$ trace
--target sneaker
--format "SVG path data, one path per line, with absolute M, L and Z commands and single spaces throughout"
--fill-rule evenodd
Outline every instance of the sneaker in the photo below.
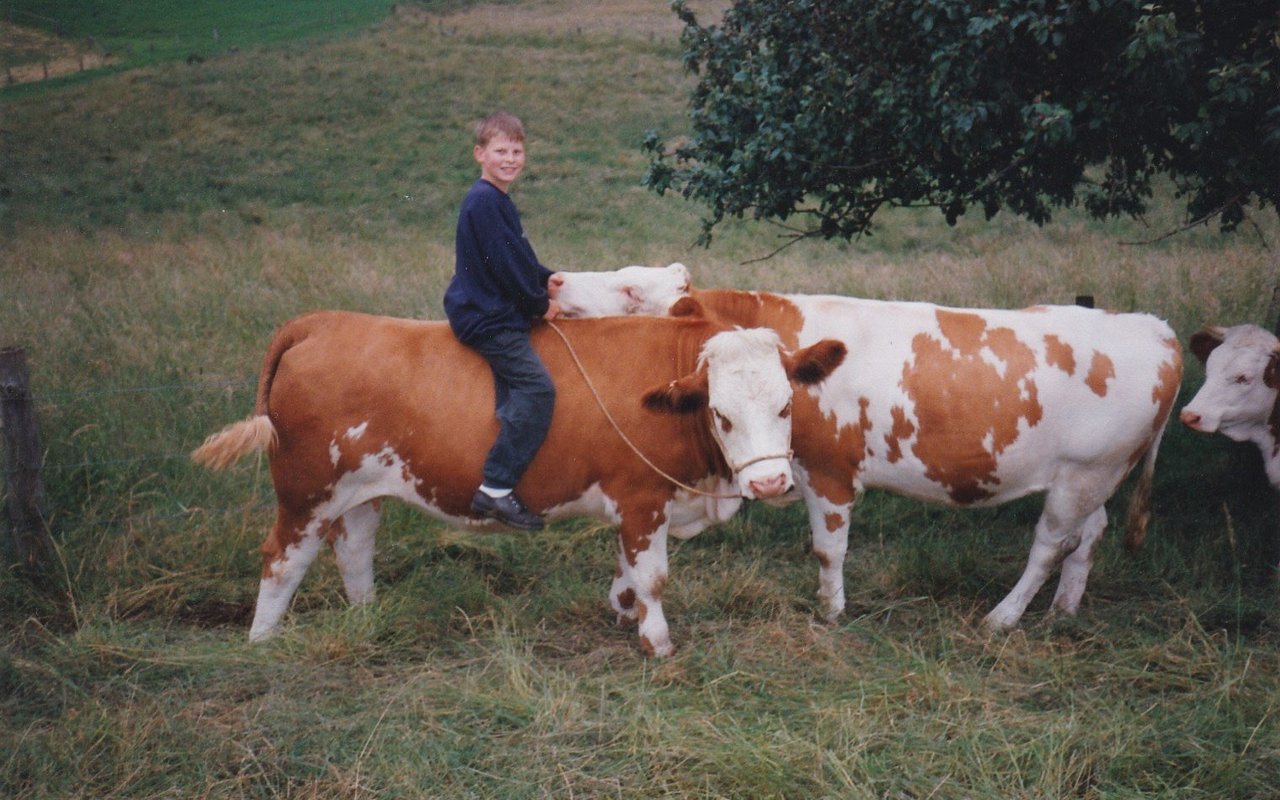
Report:
M 473 496 L 471 503 L 471 510 L 474 515 L 484 518 L 492 518 L 510 527 L 530 531 L 543 530 L 544 522 L 542 517 L 529 511 L 513 491 L 502 498 L 494 498 L 478 489 Z

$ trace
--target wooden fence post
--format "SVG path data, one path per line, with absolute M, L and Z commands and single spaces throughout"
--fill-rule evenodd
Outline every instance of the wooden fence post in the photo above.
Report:
M 53 553 L 47 525 L 47 508 L 43 481 L 41 450 L 24 349 L 17 347 L 0 348 L 0 419 L 7 458 L 6 480 L 7 512 L 10 534 L 9 548 L 18 564 L 29 567 L 43 566 Z

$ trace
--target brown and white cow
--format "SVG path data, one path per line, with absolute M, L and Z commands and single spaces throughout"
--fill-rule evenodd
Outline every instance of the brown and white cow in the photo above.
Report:
M 867 488 L 878 488 L 951 507 L 991 506 L 1043 491 L 1046 501 L 1025 571 L 1013 589 L 984 619 L 995 631 L 1013 627 L 1055 567 L 1062 567 L 1053 607 L 1071 615 L 1077 612 L 1098 543 L 1106 525 L 1105 503 L 1139 460 L 1144 464 L 1129 508 L 1127 545 L 1135 550 L 1145 538 L 1154 461 L 1182 376 L 1181 351 L 1173 331 L 1162 321 L 1145 314 L 1116 314 L 1070 306 L 1044 306 L 1019 311 L 946 308 L 926 303 L 873 301 L 843 297 L 693 289 L 690 294 L 710 315 L 733 324 L 774 328 L 789 348 L 828 338 L 843 342 L 849 350 L 843 365 L 820 386 L 811 387 L 796 405 L 797 413 L 820 416 L 824 423 L 796 428 L 794 467 L 798 486 L 807 504 L 815 555 L 821 564 L 819 592 L 826 618 L 835 619 L 844 609 L 843 565 L 853 504 Z
M 276 522 L 263 546 L 263 573 L 250 639 L 259 640 L 274 632 L 303 576 L 325 541 L 332 543 L 349 600 L 360 604 L 373 596 L 373 538 L 379 519 L 378 498 L 395 497 L 451 523 L 489 527 L 469 518 L 469 501 L 480 480 L 483 457 L 497 432 L 491 373 L 482 358 L 458 343 L 446 324 L 339 312 L 318 312 L 287 322 L 274 336 L 262 365 L 254 415 L 211 436 L 192 456 L 198 462 L 220 469 L 252 450 L 267 448 L 278 506 Z M 794 386 L 822 381 L 845 355 L 843 345 L 828 341 L 785 355 L 773 330 L 738 330 L 700 318 L 629 317 L 558 322 L 616 423 L 653 463 L 679 482 L 730 481 L 746 497 L 776 496 L 793 486 L 789 457 Z M 612 428 L 556 332 L 540 325 L 531 337 L 557 385 L 557 404 L 548 437 L 517 489 L 530 508 L 550 516 L 591 515 L 618 524 L 620 549 L 610 600 L 620 617 L 637 621 L 643 649 L 659 656 L 673 651 L 660 600 L 668 572 L 666 540 L 676 486 L 641 460 Z
M 1189 343 L 1190 349 L 1205 366 L 1205 382 L 1181 413 L 1181 421 L 1192 430 L 1208 433 L 1218 432 L 1236 441 L 1251 441 L 1261 449 L 1268 480 L 1280 489 L 1280 338 L 1255 325 L 1239 325 L 1231 327 L 1211 326 L 1193 335 Z

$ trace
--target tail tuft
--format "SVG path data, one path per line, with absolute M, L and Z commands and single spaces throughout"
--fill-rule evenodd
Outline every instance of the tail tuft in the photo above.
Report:
M 215 471 L 223 470 L 250 452 L 264 450 L 273 451 L 277 443 L 277 433 L 269 417 L 265 415 L 258 415 L 229 425 L 206 439 L 203 444 L 190 454 L 193 461 Z
M 1132 494 L 1126 516 L 1125 548 L 1131 554 L 1135 554 L 1143 547 L 1148 531 L 1151 515 L 1152 472 L 1143 468 Z

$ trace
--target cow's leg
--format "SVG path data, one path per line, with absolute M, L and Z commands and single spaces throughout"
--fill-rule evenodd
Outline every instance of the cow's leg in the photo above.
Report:
M 661 600 L 668 574 L 667 539 L 668 524 L 665 512 L 656 530 L 652 528 L 653 512 L 624 514 L 619 530 L 619 568 L 611 590 L 611 606 L 624 618 L 636 620 L 642 648 L 648 655 L 665 656 L 674 652 L 662 607 Z
M 1005 630 L 1016 625 L 1026 608 L 1052 572 L 1067 555 L 1080 551 L 1077 561 L 1064 570 L 1064 580 L 1079 581 L 1079 592 L 1083 592 L 1084 584 L 1097 540 L 1105 526 L 1106 516 L 1102 507 L 1124 475 L 1123 468 L 1107 470 L 1064 467 L 1045 497 L 1045 507 L 1037 524 L 1032 548 L 1023 574 L 1013 589 L 985 618 L 986 625 L 993 630 Z M 1059 596 L 1066 602 L 1073 590 L 1060 586 Z M 1078 592 L 1073 603 L 1078 605 Z
M 263 569 L 255 613 L 249 636 L 251 641 L 261 641 L 274 633 L 306 571 L 322 547 L 324 540 L 321 532 L 326 526 L 319 523 L 301 524 L 282 511 L 278 515 L 272 532 L 262 547 Z
M 844 612 L 845 596 L 843 581 L 843 566 L 848 547 L 848 539 L 855 496 L 849 489 L 849 479 L 838 480 L 832 485 L 820 475 L 811 474 L 797 465 L 793 471 L 805 502 L 810 524 L 813 554 L 819 563 L 819 582 L 818 593 L 823 618 L 832 623 Z M 815 480 L 822 490 L 814 489 Z
M 826 621 L 834 622 L 845 610 L 845 595 L 843 581 L 843 566 L 848 547 L 848 540 L 853 504 L 833 504 L 822 498 L 806 499 L 812 540 L 812 553 L 819 563 L 819 582 L 818 593 L 821 604 L 821 613 Z
M 1107 524 L 1107 515 L 1104 507 L 1099 507 L 1081 525 L 1079 543 L 1063 561 L 1058 585 L 1053 601 L 1053 608 L 1073 616 L 1078 610 L 1093 562 L 1095 551 Z
M 1003 631 L 1015 626 L 1036 594 L 1063 556 L 1063 528 L 1070 526 L 1069 522 L 1053 519 L 1047 509 L 1037 522 L 1033 543 L 1024 572 L 1013 589 L 986 617 L 984 621 L 987 627 L 994 631 Z
M 336 525 L 333 547 L 338 568 L 343 580 L 349 602 L 354 606 L 372 601 L 374 596 L 374 583 L 373 566 L 375 534 L 380 520 L 378 500 L 366 502 L 347 511 L 341 518 L 341 525 Z
M 618 561 L 610 591 L 610 603 L 617 615 L 618 624 L 636 621 L 637 613 L 635 602 L 636 598 L 635 588 L 632 583 L 632 575 L 630 570 L 624 569 L 626 557 L 620 545 L 618 555 Z

